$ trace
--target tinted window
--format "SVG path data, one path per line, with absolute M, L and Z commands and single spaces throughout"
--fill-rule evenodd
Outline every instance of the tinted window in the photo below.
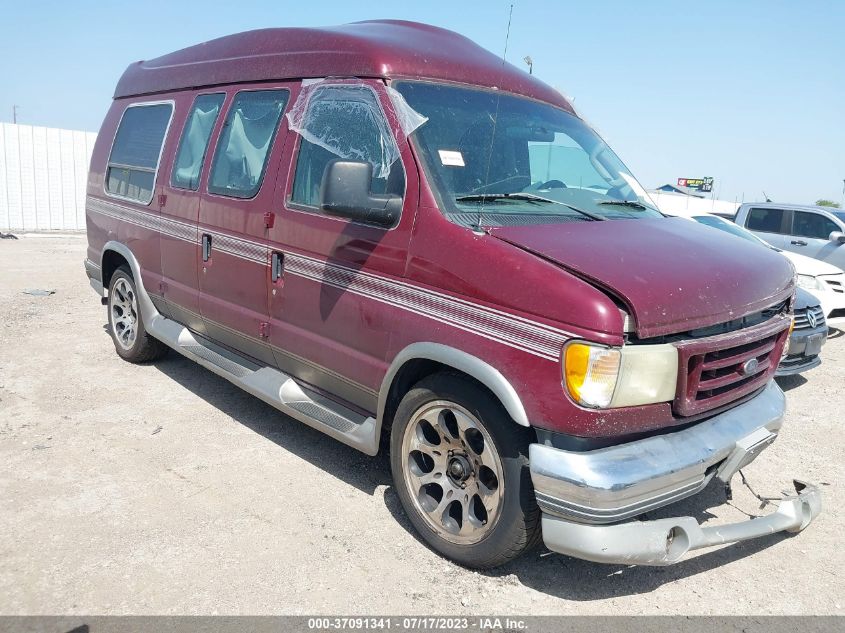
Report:
M 240 91 L 235 97 L 228 113 L 223 131 L 216 147 L 208 189 L 212 193 L 241 198 L 252 198 L 258 193 L 265 173 L 267 161 L 281 116 L 286 106 L 289 94 L 286 90 Z
M 328 163 L 334 159 L 365 160 L 373 164 L 373 175 L 370 187 L 371 193 L 389 193 L 403 195 L 405 186 L 404 172 L 400 161 L 396 159 L 390 164 L 390 158 L 399 152 L 386 151 L 386 145 L 394 143 L 392 136 L 385 138 L 387 129 L 376 95 L 371 89 L 358 86 L 335 86 L 317 89 L 309 100 L 308 110 L 302 123 L 302 138 L 298 155 L 291 201 L 311 207 L 319 207 L 323 174 Z
M 793 235 L 827 240 L 831 232 L 835 231 L 839 231 L 839 227 L 831 220 L 824 216 L 815 213 L 799 211 L 795 211 L 793 218 Z
M 220 111 L 225 97 L 223 93 L 215 94 L 201 95 L 196 98 L 187 119 L 180 142 L 171 178 L 172 187 L 193 190 L 197 190 L 201 173 L 211 134 Z
M 746 225 L 750 230 L 772 233 L 784 233 L 781 229 L 784 210 L 780 209 L 766 208 L 752 208 L 747 218 Z
M 106 177 L 106 190 L 111 194 L 146 203 L 152 199 L 152 194 L 162 146 L 172 111 L 171 104 L 155 104 L 149 105 L 130 106 L 125 110 L 116 134 L 108 162 Z

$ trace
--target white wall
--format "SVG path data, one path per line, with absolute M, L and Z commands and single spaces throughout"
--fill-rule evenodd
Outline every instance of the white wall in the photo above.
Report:
M 657 190 L 649 190 L 648 193 L 660 210 L 667 214 L 682 213 L 728 213 L 734 216 L 740 204 L 723 200 L 690 196 L 682 194 Z
M 0 123 L 0 230 L 7 231 L 85 230 L 85 198 L 88 168 L 96 137 L 95 133 L 4 123 Z

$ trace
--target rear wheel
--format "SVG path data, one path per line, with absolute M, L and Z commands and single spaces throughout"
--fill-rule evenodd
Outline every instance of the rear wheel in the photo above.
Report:
M 113 274 L 109 284 L 108 305 L 109 331 L 118 354 L 125 360 L 135 363 L 148 362 L 161 357 L 169 350 L 165 345 L 147 333 L 144 324 L 138 304 L 137 289 L 130 270 L 125 266 L 121 266 Z
M 408 392 L 397 409 L 391 433 L 391 465 L 395 487 L 408 516 L 421 537 L 438 552 L 463 565 L 475 568 L 495 567 L 513 559 L 538 542 L 540 536 L 539 513 L 530 479 L 528 460 L 529 430 L 516 425 L 492 396 L 475 382 L 461 375 L 442 373 L 424 379 Z

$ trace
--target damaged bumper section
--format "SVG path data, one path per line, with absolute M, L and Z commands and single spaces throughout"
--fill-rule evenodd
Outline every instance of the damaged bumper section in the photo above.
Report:
M 796 494 L 783 499 L 774 513 L 733 524 L 702 527 L 693 517 L 681 517 L 639 522 L 635 521 L 613 525 L 590 525 L 574 523 L 546 514 L 541 518 L 544 539 L 549 549 L 579 558 L 602 563 L 662 566 L 674 564 L 690 551 L 707 547 L 752 539 L 780 532 L 800 532 L 821 512 L 821 493 L 813 486 L 795 481 Z
M 619 445 L 585 452 L 566 451 L 542 443 L 530 446 L 530 468 L 538 502 L 543 512 L 542 527 L 545 545 L 553 551 L 596 562 L 663 566 L 675 563 L 691 550 L 756 538 L 782 531 L 797 532 L 805 528 L 821 511 L 821 493 L 811 485 L 795 482 L 796 494 L 785 496 L 772 514 L 729 525 L 701 526 L 693 517 L 678 517 L 647 521 L 629 520 L 650 510 L 665 506 L 701 491 L 714 477 L 726 483 L 774 441 L 781 426 L 785 407 L 785 396 L 773 381 L 763 391 L 747 402 L 685 429 Z

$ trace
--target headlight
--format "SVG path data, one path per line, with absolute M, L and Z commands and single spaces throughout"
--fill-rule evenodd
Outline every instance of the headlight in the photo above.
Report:
M 574 342 L 567 345 L 564 350 L 564 375 L 566 387 L 574 400 L 580 404 L 588 407 L 603 408 L 609 406 L 615 390 L 621 361 L 621 353 L 619 349 L 578 342 Z
M 671 401 L 675 397 L 678 369 L 677 349 L 670 344 L 650 345 L 627 345 L 620 348 L 609 347 L 583 342 L 571 342 L 563 348 L 563 366 L 564 382 L 571 398 L 583 406 L 597 408 L 615 408 Z
M 823 291 L 827 289 L 826 284 L 819 278 L 809 275 L 802 275 L 798 274 L 796 277 L 797 285 L 802 288 L 812 291 Z

